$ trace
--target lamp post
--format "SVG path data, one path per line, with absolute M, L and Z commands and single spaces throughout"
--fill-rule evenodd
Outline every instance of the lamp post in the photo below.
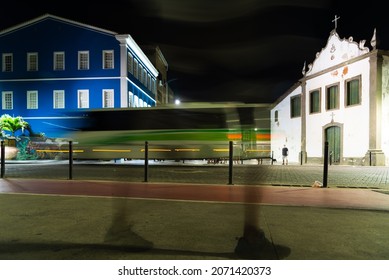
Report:
M 167 105 L 169 101 L 168 96 L 169 96 L 168 93 L 169 83 L 174 81 L 178 79 L 179 78 L 175 78 L 171 79 L 165 82 L 166 90 L 166 103 Z

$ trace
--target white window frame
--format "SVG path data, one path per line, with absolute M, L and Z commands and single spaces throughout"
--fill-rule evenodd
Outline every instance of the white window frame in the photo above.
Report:
M 151 88 L 152 86 L 151 92 L 152 90 L 152 93 L 156 94 L 157 91 L 156 86 L 157 84 L 155 79 L 152 79 L 151 84 L 152 82 Z
M 53 55 L 53 69 L 56 71 L 60 71 L 65 70 L 65 52 L 54 52 Z
M 65 91 L 63 90 L 54 90 L 53 93 L 53 108 L 56 109 L 64 109 L 65 107 Z
M 3 53 L 2 58 L 2 71 L 5 72 L 13 72 L 13 54 L 11 53 Z
M 38 109 L 38 91 L 36 90 L 29 90 L 31 91 L 27 91 L 27 109 Z
M 134 107 L 139 107 L 139 99 L 137 95 L 134 95 Z
M 89 90 L 78 90 L 77 95 L 77 105 L 79 109 L 85 108 L 89 108 Z
M 114 108 L 114 90 L 112 89 L 103 89 L 102 94 L 102 107 L 105 108 Z
M 142 73 L 141 71 L 142 75 L 141 80 L 144 85 L 147 86 L 147 75 L 146 71 L 144 67 L 142 67 Z
M 3 91 L 2 94 L 2 109 L 5 110 L 13 110 L 13 92 L 11 91 Z
M 112 50 L 103 50 L 103 69 L 114 69 L 114 51 Z
M 38 53 L 36 52 L 31 52 L 27 53 L 27 71 L 36 71 L 40 70 L 38 68 L 39 63 L 38 60 Z
M 134 107 L 134 95 L 130 90 L 128 94 L 129 99 L 128 102 L 129 102 L 128 105 L 130 107 Z
M 78 54 L 78 70 L 89 70 L 89 51 L 79 51 Z
M 139 76 L 139 80 L 143 85 L 144 83 L 144 71 L 143 66 L 139 64 L 139 69 L 138 67 L 139 73 L 138 71 Z
M 127 69 L 128 67 L 127 71 L 132 74 L 133 74 L 134 64 L 134 59 L 133 55 L 129 52 L 128 51 L 127 64 Z
M 147 74 L 147 88 L 151 91 L 152 91 L 151 82 L 151 75 L 149 74 Z
M 134 66 L 133 71 L 134 69 L 133 74 L 136 79 L 138 79 L 138 62 L 135 58 L 134 61 Z

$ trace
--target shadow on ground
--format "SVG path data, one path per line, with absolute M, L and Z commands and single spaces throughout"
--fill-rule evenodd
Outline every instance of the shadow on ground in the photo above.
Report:
M 60 242 L 56 243 L 32 243 L 13 241 L 4 243 L 0 243 L 1 255 L 2 260 L 10 259 L 14 260 L 18 259 L 29 260 L 43 260 L 64 259 L 68 260 L 75 259 L 93 260 L 102 259 L 191 259 L 229 259 L 233 260 L 244 259 L 264 259 L 269 260 L 288 257 L 290 249 L 286 247 L 277 245 L 273 246 L 270 242 L 263 247 L 261 251 L 249 254 L 239 254 L 232 252 L 222 252 L 218 253 L 214 252 L 194 251 L 177 250 L 161 249 L 134 245 L 104 244 L 84 244 L 64 243 Z

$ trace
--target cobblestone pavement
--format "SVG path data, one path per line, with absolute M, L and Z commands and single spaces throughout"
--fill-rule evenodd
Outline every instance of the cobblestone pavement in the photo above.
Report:
M 389 189 L 389 167 L 370 167 L 336 166 L 329 166 L 328 173 L 328 178 L 327 185 L 333 187 L 349 187 L 372 188 L 378 188 Z M 252 175 L 255 180 L 264 184 L 278 185 L 293 185 L 312 186 L 315 181 L 323 182 L 324 173 L 322 166 L 290 166 L 271 166 L 259 167 L 257 172 Z
M 275 165 L 237 164 L 233 165 L 233 173 L 229 173 L 228 164 L 195 164 L 187 162 L 183 163 L 151 163 L 147 170 L 147 182 L 163 182 L 213 184 L 222 184 L 251 185 L 301 186 L 311 187 L 317 181 L 323 183 L 323 166 L 317 165 Z M 332 165 L 328 168 L 327 187 L 362 188 L 381 189 L 389 191 L 389 167 L 351 166 L 338 166 Z M 94 163 L 76 162 L 72 167 L 73 179 L 112 180 L 135 182 L 146 181 L 144 164 L 130 163 L 114 163 L 110 162 Z M 25 178 L 37 178 L 66 179 L 68 175 L 69 166 L 65 161 L 52 163 L 8 164 L 6 168 L 6 177 Z

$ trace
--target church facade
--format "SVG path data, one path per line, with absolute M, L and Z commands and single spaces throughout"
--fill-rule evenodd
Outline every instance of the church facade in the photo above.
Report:
M 365 40 L 358 42 L 354 41 L 352 37 L 341 39 L 335 29 L 331 31 L 326 45 L 321 51 L 317 53 L 314 61 L 306 67 L 305 63 L 302 71 L 303 77 L 272 105 L 271 114 L 271 147 L 277 162 L 282 161 L 282 148 L 286 145 L 289 150 L 289 163 L 305 164 L 310 163 L 324 163 L 325 144 L 328 143 L 329 160 L 331 164 L 352 165 L 365 165 L 380 166 L 389 165 L 389 51 L 380 50 L 376 48 L 376 31 L 372 32 L 371 47 L 365 46 Z

